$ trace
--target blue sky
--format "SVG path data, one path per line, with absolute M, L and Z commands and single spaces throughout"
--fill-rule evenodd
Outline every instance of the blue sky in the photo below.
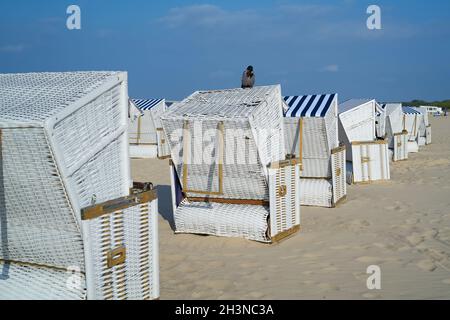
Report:
M 182 1 L 40 0 L 1 0 L 0 5 L 0 72 L 70 71 L 77 70 L 124 70 L 129 72 L 129 96 L 138 98 L 159 97 L 170 99 L 182 99 L 196 90 L 236 87 L 240 85 L 240 76 L 247 65 L 254 64 L 258 85 L 281 83 L 283 94 L 294 95 L 314 93 L 337 92 L 341 100 L 349 98 L 376 98 L 381 101 L 397 101 L 417 98 L 435 100 L 450 99 L 450 0 L 426 1 L 422 0 L 370 1 L 359 0 L 307 1 L 228 0 L 216 1 Z M 82 12 L 82 30 L 70 31 L 66 29 L 66 9 L 71 4 L 80 5 Z M 382 30 L 369 31 L 366 26 L 367 7 L 372 4 L 380 5 L 382 12 Z

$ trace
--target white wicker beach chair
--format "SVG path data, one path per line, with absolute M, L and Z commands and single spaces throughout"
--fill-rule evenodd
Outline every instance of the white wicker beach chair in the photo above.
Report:
M 376 136 L 376 101 L 368 99 L 351 99 L 339 105 L 339 135 L 340 139 L 347 147 L 347 161 L 351 162 L 351 175 L 351 179 L 350 183 L 368 183 L 376 181 L 390 180 L 390 167 L 388 147 L 388 140 L 380 139 L 379 141 Z
M 159 296 L 157 222 L 157 200 L 154 190 L 130 195 L 131 182 L 128 149 L 127 124 L 127 74 L 118 72 L 78 72 L 62 73 L 0 74 L 0 299 L 151 299 Z
M 408 131 L 404 130 L 403 123 L 403 116 L 402 105 L 398 103 L 391 103 L 389 104 L 383 104 L 381 105 L 386 114 L 386 138 L 388 141 L 388 145 L 392 152 L 393 156 L 392 158 L 394 162 L 408 160 Z
M 169 158 L 170 154 L 169 146 L 162 127 L 160 117 L 166 110 L 166 103 L 164 99 L 130 99 L 129 126 L 130 148 L 130 157 L 143 158 L 152 158 L 157 157 L 161 159 Z
M 413 109 L 421 113 L 422 115 L 419 128 L 419 138 L 420 140 L 425 142 L 425 146 L 431 144 L 432 140 L 431 133 L 431 125 L 429 121 L 429 114 L 426 107 L 414 107 Z M 419 145 L 424 145 L 420 143 L 419 143 Z
M 345 147 L 339 145 L 338 139 L 337 108 L 337 94 L 332 94 L 322 95 L 288 96 L 283 98 L 288 106 L 285 115 L 285 138 L 287 153 L 292 154 L 301 159 L 303 166 L 301 185 L 301 196 L 300 200 L 302 205 L 310 206 L 333 207 L 346 198 L 346 186 Z
M 299 230 L 300 221 L 299 184 L 300 162 L 296 159 L 286 160 L 284 141 L 282 114 L 282 100 L 280 86 L 267 86 L 250 89 L 237 89 L 196 92 L 181 102 L 173 104 L 162 117 L 163 127 L 171 146 L 171 169 L 173 210 L 177 233 L 190 233 L 243 238 L 268 243 L 276 242 Z
M 423 117 L 422 113 L 407 106 L 402 107 L 403 115 L 403 126 L 404 130 L 408 131 L 408 152 L 419 152 L 419 147 L 420 127 L 423 120 Z

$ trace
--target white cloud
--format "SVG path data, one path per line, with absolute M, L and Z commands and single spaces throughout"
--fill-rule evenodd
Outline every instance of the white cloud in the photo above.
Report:
M 312 16 L 327 15 L 335 11 L 336 8 L 334 6 L 328 5 L 304 4 L 300 5 L 301 4 L 296 4 L 294 5 L 284 5 L 280 6 L 280 10 L 283 14 L 302 15 Z
M 339 66 L 336 64 L 333 64 L 325 66 L 319 70 L 322 72 L 328 72 L 335 73 L 339 71 Z
M 180 27 L 187 25 L 194 25 L 202 27 L 207 27 L 228 26 L 236 24 L 240 24 L 243 22 L 250 22 L 259 18 L 259 15 L 248 10 L 234 12 L 225 10 L 217 6 L 208 4 L 204 4 L 202 5 L 196 5 L 172 8 L 167 15 L 159 19 L 159 22 L 163 23 L 173 28 Z
M 4 45 L 0 46 L 0 53 L 19 53 L 24 51 L 25 47 L 25 45 L 21 44 L 16 45 L 8 44 L 9 45 Z
M 186 28 L 193 27 L 200 28 L 209 32 L 224 31 L 231 37 L 239 37 L 241 32 L 255 40 L 288 39 L 301 39 L 305 42 L 307 38 L 313 41 L 338 40 L 342 41 L 351 40 L 399 39 L 407 39 L 416 36 L 419 30 L 414 25 L 397 22 L 393 24 L 383 24 L 383 30 L 370 31 L 366 28 L 366 14 L 363 10 L 359 19 L 348 19 L 342 7 L 329 5 L 307 4 L 289 4 L 281 5 L 271 10 L 228 10 L 212 4 L 203 4 L 171 8 L 168 13 L 156 21 L 171 28 Z

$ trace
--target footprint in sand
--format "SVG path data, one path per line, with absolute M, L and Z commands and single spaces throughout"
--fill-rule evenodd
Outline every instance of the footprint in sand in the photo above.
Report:
M 328 273 L 340 271 L 339 270 L 337 267 L 333 266 L 328 266 L 330 267 L 327 267 L 321 270 L 324 272 Z
M 378 264 L 378 265 L 382 263 L 382 260 L 376 257 L 364 256 L 357 258 L 356 261 L 359 262 L 373 264 Z
M 373 246 L 378 247 L 376 248 L 386 249 L 388 246 L 386 244 L 382 243 L 374 243 Z
M 415 218 L 411 219 L 407 219 L 406 222 L 408 225 L 413 225 L 418 224 L 422 221 L 418 218 Z
M 426 259 L 428 260 L 422 260 L 417 263 L 417 266 L 421 269 L 425 271 L 433 272 L 436 268 L 436 266 L 432 260 Z
M 416 246 L 421 243 L 425 240 L 425 237 L 423 235 L 416 233 L 409 236 L 406 238 L 408 241 L 412 246 Z

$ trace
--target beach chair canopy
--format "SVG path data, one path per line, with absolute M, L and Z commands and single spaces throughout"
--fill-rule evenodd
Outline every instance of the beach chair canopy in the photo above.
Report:
M 150 110 L 154 107 L 158 105 L 160 103 L 164 101 L 164 99 L 131 99 L 132 103 L 139 109 L 145 111 Z
M 191 191 L 191 195 L 208 195 L 222 198 L 249 199 L 268 199 L 267 180 L 267 166 L 278 161 L 285 160 L 284 140 L 283 121 L 283 105 L 280 85 L 256 87 L 251 89 L 233 89 L 196 92 L 181 102 L 174 103 L 162 117 L 163 126 L 171 147 L 171 155 L 179 178 L 185 192 Z
M 373 99 L 351 99 L 339 104 L 339 115 L 340 125 L 343 127 L 341 140 L 346 140 L 350 143 L 358 141 L 372 141 L 376 139 L 376 108 L 377 102 Z
M 324 118 L 331 107 L 337 96 L 336 94 L 324 94 L 320 95 L 316 95 L 294 96 L 289 96 L 283 97 L 289 107 L 285 114 L 286 114 L 286 117 L 319 117 Z

